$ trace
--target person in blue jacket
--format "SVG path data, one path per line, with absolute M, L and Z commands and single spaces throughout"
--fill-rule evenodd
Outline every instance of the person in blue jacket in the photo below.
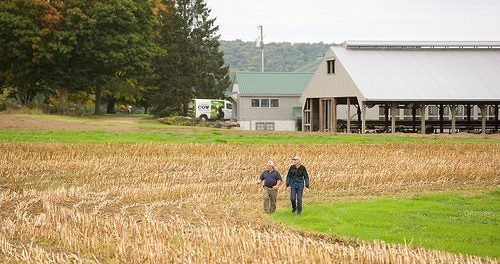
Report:
M 299 156 L 292 157 L 293 163 L 290 167 L 287 174 L 286 179 L 286 188 L 290 187 L 290 197 L 292 209 L 292 213 L 302 214 L 302 199 L 304 187 L 309 189 L 309 176 L 305 167 L 301 164 L 301 160 Z
M 276 169 L 273 161 L 269 161 L 266 165 L 266 170 L 264 170 L 260 176 L 260 180 L 259 183 L 263 185 L 263 203 L 265 212 L 271 214 L 276 211 L 276 205 L 277 199 L 278 189 L 282 182 L 282 178 L 280 174 Z

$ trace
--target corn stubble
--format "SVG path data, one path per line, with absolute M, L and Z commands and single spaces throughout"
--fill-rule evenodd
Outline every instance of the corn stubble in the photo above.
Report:
M 292 145 L 164 144 L 61 144 L 39 143 L 1 143 L 0 150 L 0 262 L 61 263 L 101 263 L 114 262 L 137 263 L 163 263 L 172 262 L 195 263 L 230 262 L 335 263 L 496 263 L 495 260 L 420 248 L 412 245 L 394 245 L 381 242 L 361 242 L 291 230 L 271 221 L 262 213 L 260 190 L 257 179 L 266 161 L 272 158 L 278 165 L 278 169 L 285 175 L 292 154 L 300 154 L 311 176 L 311 191 L 305 194 L 306 203 L 331 201 L 349 197 L 367 197 L 383 195 L 401 195 L 451 189 L 492 187 L 500 185 L 500 146 L 495 144 L 427 144 L 419 143 L 397 144 L 301 146 Z M 281 188 L 277 207 L 288 207 L 287 195 Z

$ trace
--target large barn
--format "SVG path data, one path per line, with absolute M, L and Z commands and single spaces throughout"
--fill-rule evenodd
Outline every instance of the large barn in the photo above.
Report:
M 500 42 L 452 42 L 354 41 L 347 41 L 339 45 L 333 45 L 327 52 L 300 99 L 303 113 L 303 131 L 344 131 L 364 133 L 371 130 L 393 132 L 397 131 L 444 132 L 454 133 L 458 130 L 498 131 L 500 95 Z

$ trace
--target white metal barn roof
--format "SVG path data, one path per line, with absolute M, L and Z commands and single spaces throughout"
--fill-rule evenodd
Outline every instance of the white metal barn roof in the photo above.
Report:
M 500 101 L 500 42 L 485 41 L 481 42 L 406 42 L 402 41 L 384 42 L 373 41 L 369 42 L 349 41 L 341 45 L 331 47 L 337 57 L 337 61 L 342 64 L 363 96 L 368 101 Z
M 430 48 L 437 49 L 441 48 L 444 49 L 466 49 L 470 48 L 481 49 L 500 49 L 500 42 L 496 41 L 362 41 L 350 40 L 343 43 L 344 46 L 348 48 L 411 48 L 426 49 Z

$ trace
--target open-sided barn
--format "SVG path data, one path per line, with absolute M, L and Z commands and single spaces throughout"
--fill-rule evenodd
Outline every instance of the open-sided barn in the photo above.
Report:
M 355 130 L 363 133 L 369 129 L 385 129 L 394 132 L 398 129 L 404 129 L 424 132 L 430 128 L 453 133 L 459 129 L 480 129 L 484 133 L 489 129 L 498 131 L 498 118 L 500 99 L 500 42 L 433 42 L 425 41 L 415 42 L 393 41 L 347 41 L 342 44 L 332 46 L 327 52 L 300 99 L 303 113 L 303 131 L 337 131 L 341 128 L 347 131 Z

